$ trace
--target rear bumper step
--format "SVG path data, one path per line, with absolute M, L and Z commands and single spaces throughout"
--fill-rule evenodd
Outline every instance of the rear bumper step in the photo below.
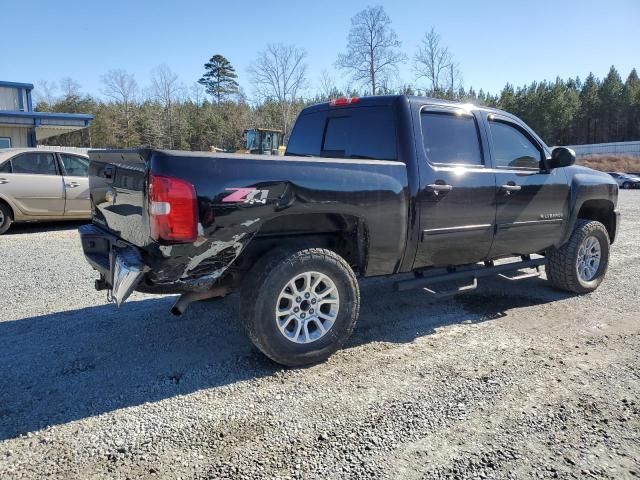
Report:
M 139 250 L 115 236 L 91 224 L 79 227 L 80 238 L 85 257 L 91 266 L 100 273 L 101 277 L 96 283 L 96 290 L 110 290 L 108 298 L 119 306 L 123 304 L 142 279 L 145 273 L 149 271 L 149 267 L 142 261 Z

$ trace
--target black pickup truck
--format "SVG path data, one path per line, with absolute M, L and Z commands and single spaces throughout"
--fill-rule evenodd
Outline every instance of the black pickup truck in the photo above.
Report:
M 479 277 L 498 274 L 512 281 L 540 274 L 540 267 L 546 264 L 546 276 L 553 286 L 576 293 L 592 292 L 602 282 L 608 265 L 610 244 L 615 239 L 619 217 L 616 209 L 618 186 L 609 175 L 574 165 L 575 154 L 565 147 L 550 148 L 518 118 L 499 110 L 420 97 L 381 96 L 362 98 L 343 98 L 306 108 L 297 119 L 284 157 L 152 150 L 91 150 L 90 180 L 92 224 L 79 227 L 85 257 L 100 274 L 95 288 L 107 290 L 109 299 L 120 305 L 133 291 L 182 294 L 171 311 L 180 315 L 191 301 L 223 296 L 236 288 L 241 290 L 240 318 L 255 346 L 278 363 L 295 366 L 321 361 L 338 349 L 352 332 L 358 316 L 360 298 L 357 277 L 415 273 L 397 277 L 396 289 L 421 288 L 434 295 L 454 294 L 475 288 Z

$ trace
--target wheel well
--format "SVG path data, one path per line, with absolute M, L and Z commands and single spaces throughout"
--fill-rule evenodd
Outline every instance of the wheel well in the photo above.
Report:
M 613 203 L 607 200 L 588 200 L 582 205 L 578 214 L 578 218 L 582 219 L 598 221 L 604 225 L 608 233 L 612 244 L 615 237 L 616 231 L 614 208 Z
M 9 211 L 10 215 L 12 220 L 15 220 L 15 213 L 12 208 L 10 204 L 1 198 L 0 199 L 0 204 L 6 206 Z
M 250 243 L 234 263 L 234 270 L 242 272 L 247 271 L 258 259 L 269 251 L 276 248 L 284 248 L 289 249 L 314 247 L 325 248 L 333 251 L 345 259 L 357 273 L 362 273 L 366 270 L 367 256 L 367 231 L 363 221 L 354 216 L 335 214 L 298 214 L 278 217 L 265 223 Z

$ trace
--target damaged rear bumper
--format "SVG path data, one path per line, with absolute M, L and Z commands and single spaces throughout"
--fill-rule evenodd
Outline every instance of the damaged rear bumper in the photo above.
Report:
M 82 247 L 86 258 L 90 265 L 101 274 L 101 278 L 96 283 L 96 289 L 101 290 L 106 289 L 110 291 L 108 298 L 119 306 L 124 303 L 140 282 L 149 268 L 142 260 L 139 250 L 128 244 L 117 237 L 93 225 L 84 225 L 79 228 Z

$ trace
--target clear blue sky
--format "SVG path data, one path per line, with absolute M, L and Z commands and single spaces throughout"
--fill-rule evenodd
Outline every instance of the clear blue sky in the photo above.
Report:
M 120 0 L 98 1 L 58 0 L 54 1 L 32 0 L 28 2 L 3 2 L 0 80 L 35 82 L 42 80 L 56 81 L 68 75 L 78 81 L 85 92 L 100 94 L 100 75 L 112 68 L 121 68 L 133 73 L 141 87 L 149 84 L 149 71 L 165 61 L 188 87 L 202 74 L 202 64 L 214 53 L 224 54 L 236 68 L 241 85 L 251 94 L 245 70 L 258 51 L 270 42 L 294 43 L 308 51 L 309 81 L 316 85 L 322 69 L 329 69 L 340 85 L 346 84 L 332 67 L 337 55 L 344 50 L 351 17 L 369 4 L 382 4 L 391 18 L 405 52 L 411 57 L 425 31 L 433 25 L 460 64 L 465 86 L 497 93 L 507 82 L 520 85 L 536 80 L 585 76 L 591 71 L 602 78 L 613 63 L 625 79 L 632 67 L 640 67 L 640 0 L 538 0 L 530 2 L 512 0 L 486 1 L 460 0 L 455 2 L 422 0 L 377 2 L 336 0 L 266 1 L 200 1 Z M 410 66 L 401 68 L 401 77 L 409 82 L 414 81 Z

